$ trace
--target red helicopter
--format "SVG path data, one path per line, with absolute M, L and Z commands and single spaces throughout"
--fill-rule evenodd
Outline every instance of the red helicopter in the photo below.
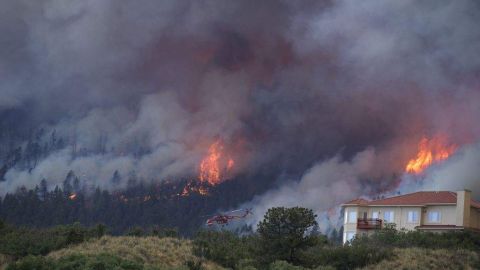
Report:
M 228 223 L 232 220 L 245 218 L 250 214 L 252 214 L 252 209 L 237 209 L 239 210 L 235 210 L 227 212 L 223 214 L 214 215 L 206 221 L 206 225 L 211 226 L 215 224 L 224 226 L 230 224 Z M 234 215 L 232 214 L 237 212 L 243 212 L 243 214 L 239 215 Z

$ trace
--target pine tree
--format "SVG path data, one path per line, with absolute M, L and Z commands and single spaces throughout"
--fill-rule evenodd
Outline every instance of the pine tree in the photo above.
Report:
M 71 195 L 71 194 L 73 191 L 73 184 L 76 177 L 73 171 L 71 170 L 70 170 L 67 175 L 63 183 L 63 190 L 67 196 Z

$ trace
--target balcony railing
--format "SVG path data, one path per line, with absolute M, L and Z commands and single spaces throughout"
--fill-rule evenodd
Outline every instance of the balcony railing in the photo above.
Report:
M 381 219 L 371 218 L 361 218 L 357 219 L 357 229 L 381 229 L 382 225 L 382 221 Z

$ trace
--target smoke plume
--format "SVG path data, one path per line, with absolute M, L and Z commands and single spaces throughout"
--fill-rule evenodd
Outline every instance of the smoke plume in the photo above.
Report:
M 71 169 L 89 186 L 112 190 L 124 187 L 132 174 L 146 182 L 196 177 L 199 163 L 212 142 L 220 138 L 235 162 L 235 175 L 271 175 L 269 179 L 259 178 L 255 180 L 268 183 L 272 189 L 252 200 L 257 215 L 261 216 L 268 207 L 278 205 L 312 207 L 319 215 L 335 216 L 334 207 L 348 199 L 416 188 L 458 189 L 465 187 L 477 190 L 475 165 L 480 159 L 478 154 L 480 103 L 479 78 L 480 60 L 477 56 L 480 46 L 480 5 L 475 1 L 353 1 L 161 1 L 145 0 L 132 2 L 102 1 L 2 1 L 0 7 L 0 62 L 0 148 L 1 166 L 9 167 L 0 183 L 0 196 L 21 186 L 33 187 L 46 178 L 50 187 L 61 183 Z M 425 178 L 412 180 L 403 175 L 406 162 L 416 154 L 417 144 L 423 136 L 432 137 L 443 135 L 460 148 L 452 158 L 428 171 Z M 14 162 L 18 146 L 24 158 L 28 149 L 33 149 L 25 162 Z M 110 181 L 116 171 L 121 177 L 120 184 Z

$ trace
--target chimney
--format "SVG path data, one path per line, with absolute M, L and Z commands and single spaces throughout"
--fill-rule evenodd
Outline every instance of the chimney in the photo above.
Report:
M 456 226 L 469 227 L 470 227 L 470 215 L 471 195 L 471 191 L 466 189 L 462 191 L 457 191 L 456 215 Z

